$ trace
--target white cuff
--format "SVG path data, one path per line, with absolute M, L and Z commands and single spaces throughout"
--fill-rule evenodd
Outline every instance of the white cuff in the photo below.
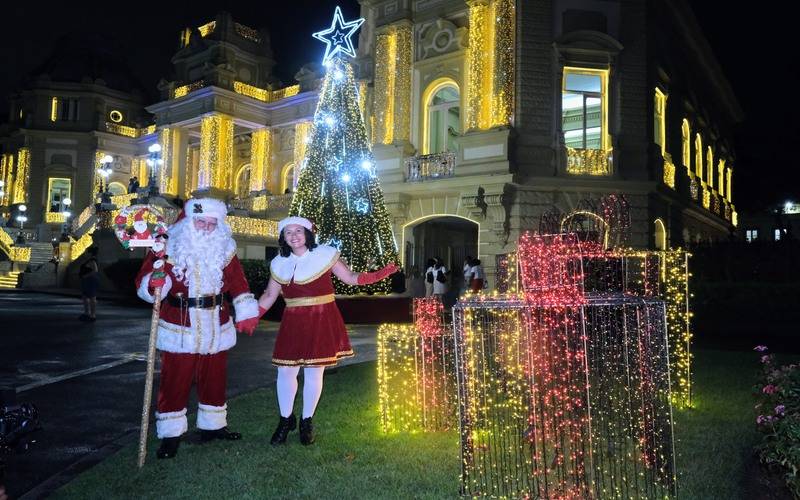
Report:
M 227 426 L 227 404 L 220 406 L 212 406 L 199 403 L 198 407 L 197 422 L 198 429 L 205 430 L 217 430 Z
M 233 300 L 234 309 L 235 309 L 236 322 L 257 317 L 259 310 L 258 302 L 252 293 L 242 293 Z
M 137 295 L 143 300 L 150 303 L 153 303 L 155 299 L 153 295 L 149 291 L 149 283 L 152 273 L 149 273 L 143 277 L 137 290 Z M 162 301 L 167 296 L 172 286 L 172 281 L 170 276 L 166 276 L 165 284 L 162 287 L 161 297 Z
M 156 422 L 157 438 L 162 439 L 172 437 L 178 437 L 185 433 L 188 429 L 188 425 L 186 415 L 187 411 L 185 407 L 183 410 L 174 412 L 160 413 L 156 412 Z

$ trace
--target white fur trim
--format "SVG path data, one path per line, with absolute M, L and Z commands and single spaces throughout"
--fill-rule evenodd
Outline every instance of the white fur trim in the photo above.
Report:
M 258 317 L 259 308 L 258 303 L 252 293 L 243 293 L 233 299 L 233 304 L 235 311 L 236 321 L 241 321 L 247 319 Z
M 293 278 L 296 283 L 303 284 L 311 281 L 329 269 L 335 264 L 339 257 L 339 252 L 336 248 L 325 245 L 320 245 L 312 250 L 305 252 L 300 258 L 291 253 L 288 257 L 276 256 L 272 261 L 270 267 L 271 276 L 277 281 L 282 284 L 288 284 Z
M 178 437 L 185 433 L 188 429 L 188 424 L 186 415 L 187 409 L 186 408 L 175 412 L 160 413 L 156 412 L 156 423 L 157 437 L 160 439 L 172 437 Z
M 225 221 L 228 212 L 226 204 L 220 200 L 209 198 L 200 198 L 198 199 L 189 199 L 184 205 L 184 210 L 187 217 L 200 216 L 215 217 L 219 221 Z M 195 209 L 199 204 L 201 212 L 195 212 Z
M 283 218 L 278 224 L 278 234 L 280 234 L 284 228 L 288 225 L 294 224 L 299 225 L 311 231 L 313 230 L 313 224 L 307 219 L 303 217 L 295 216 Z
M 198 407 L 197 422 L 197 427 L 202 430 L 217 430 L 227 426 L 227 404 L 220 406 L 212 406 L 199 403 Z
M 183 326 L 169 323 L 160 318 L 158 329 L 157 346 L 159 350 L 176 353 L 213 354 L 230 349 L 236 344 L 236 333 L 232 319 L 223 325 L 219 325 L 219 308 L 213 309 L 202 309 L 188 308 L 190 326 Z
M 137 290 L 137 295 L 143 300 L 149 303 L 154 303 L 155 298 L 149 291 L 149 281 L 152 273 L 149 273 L 144 276 Z M 172 281 L 170 277 L 166 275 L 166 280 L 162 288 L 161 296 L 162 300 L 165 298 L 171 289 L 172 285 Z

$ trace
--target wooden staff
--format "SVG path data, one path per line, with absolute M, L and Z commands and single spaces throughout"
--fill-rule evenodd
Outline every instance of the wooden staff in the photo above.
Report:
M 154 291 L 154 298 L 148 347 L 147 364 L 144 393 L 140 436 L 139 441 L 138 467 L 142 468 L 145 462 L 148 433 L 150 408 L 151 404 L 153 384 L 157 334 L 160 311 L 161 293 L 161 287 L 156 287 Z

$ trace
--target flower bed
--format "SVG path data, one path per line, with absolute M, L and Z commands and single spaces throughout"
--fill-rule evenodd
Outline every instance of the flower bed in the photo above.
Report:
M 755 447 L 761 463 L 771 471 L 780 474 L 785 481 L 786 485 L 795 497 L 800 497 L 800 478 L 798 474 L 800 466 L 800 370 L 797 364 L 792 364 L 781 366 L 775 363 L 774 355 L 768 354 L 766 346 L 757 346 L 754 350 L 761 354 L 762 372 L 759 382 L 755 387 L 756 397 L 758 401 L 755 407 L 757 413 L 756 422 L 758 429 L 762 434 L 764 439 Z

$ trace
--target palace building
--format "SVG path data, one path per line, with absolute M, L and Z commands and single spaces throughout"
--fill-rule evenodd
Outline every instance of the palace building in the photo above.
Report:
M 513 251 L 520 231 L 538 230 L 543 216 L 554 211 L 565 215 L 611 194 L 624 195 L 630 210 L 630 246 L 664 249 L 728 238 L 738 222 L 731 188 L 736 161 L 731 128 L 743 119 L 741 108 L 685 0 L 627 1 L 573 0 L 360 0 L 363 18 L 355 66 L 359 98 L 398 248 L 406 269 L 423 266 L 427 258 L 437 256 L 458 269 L 465 254 L 481 258 L 492 283 L 496 256 Z M 0 236 L 0 252 L 8 261 L 24 262 L 27 248 L 59 236 L 66 221 L 71 225 L 71 260 L 83 252 L 100 220 L 97 203 L 103 191 L 118 208 L 138 195 L 126 193 L 129 179 L 137 175 L 142 189 L 153 184 L 167 200 L 201 192 L 229 200 L 240 257 L 262 259 L 276 242 L 276 221 L 287 213 L 312 125 L 323 68 L 315 63 L 303 66 L 292 85 L 281 85 L 271 72 L 276 60 L 267 31 L 249 28 L 223 12 L 208 23 L 180 30 L 178 51 L 172 56 L 175 80 L 159 84 L 160 101 L 147 103 L 129 70 L 119 67 L 109 48 L 85 39 L 63 44 L 11 100 L 11 113 L 0 138 L 2 194 L 0 209 L 13 227 L 24 203 L 27 246 L 10 226 Z

